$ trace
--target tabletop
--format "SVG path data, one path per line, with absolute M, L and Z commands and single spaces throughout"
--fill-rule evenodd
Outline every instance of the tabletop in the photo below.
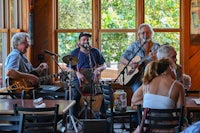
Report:
M 196 104 L 194 100 L 193 99 L 198 97 L 194 97 L 186 96 L 185 99 L 185 106 L 187 113 L 187 115 L 188 123 L 191 124 L 190 113 L 193 112 L 199 112 L 200 110 L 200 105 Z
M 199 110 L 200 110 L 200 105 L 199 105 L 194 102 L 195 101 L 191 99 L 195 98 L 197 97 L 185 97 L 185 108 L 189 110 L 196 110 L 194 111 Z
M 13 104 L 16 104 L 21 107 L 28 107 L 32 108 L 37 107 L 34 104 L 32 99 L 0 99 L 0 114 L 13 114 L 14 112 L 13 108 Z M 70 108 L 75 104 L 75 100 L 43 100 L 43 103 L 45 103 L 45 107 L 53 107 L 56 105 L 54 104 L 59 104 L 59 114 L 65 114 L 69 109 Z

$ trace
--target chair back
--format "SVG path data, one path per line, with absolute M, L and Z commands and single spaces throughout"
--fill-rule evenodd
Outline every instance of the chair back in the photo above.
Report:
M 22 133 L 22 129 L 21 131 L 22 127 L 23 119 L 24 115 L 22 114 L 14 116 L 12 115 L 0 115 L 0 132 L 3 133 L 8 133 L 13 132 Z
M 20 92 L 15 92 L 7 90 L 8 91 L 1 92 L 0 90 L 0 98 L 5 99 L 7 99 L 9 95 L 9 99 L 10 98 L 13 99 L 24 99 L 25 97 L 25 91 L 23 90 Z
M 103 95 L 104 105 L 106 112 L 106 113 L 110 114 L 111 113 L 112 115 L 113 111 L 113 90 L 110 84 L 109 84 L 102 82 L 101 83 L 102 91 Z
M 186 96 L 199 97 L 200 95 L 200 90 L 185 90 L 185 94 Z
M 23 133 L 39 133 L 37 132 L 46 133 L 56 133 L 57 129 L 58 113 L 59 106 L 57 103 L 54 107 L 38 108 L 34 108 L 18 107 L 17 104 L 14 104 L 14 114 L 16 115 L 20 113 L 24 113 L 24 120 L 22 129 Z
M 175 131 L 173 132 L 180 132 L 183 124 L 183 112 L 184 106 L 179 107 L 181 108 L 169 109 L 156 109 L 146 108 L 142 108 L 141 105 L 139 105 L 137 106 L 138 116 L 138 123 L 140 123 L 140 126 L 146 127 L 148 131 L 148 132 L 152 132 L 160 130 L 169 130 L 171 129 Z M 142 113 L 143 111 L 147 113 Z M 143 115 L 146 114 L 146 116 Z M 145 118 L 144 120 L 142 119 Z

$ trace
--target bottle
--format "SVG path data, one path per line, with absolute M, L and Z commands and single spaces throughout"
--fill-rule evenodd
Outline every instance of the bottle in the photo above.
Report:
M 120 112 L 126 111 L 127 105 L 127 93 L 123 90 L 116 90 L 114 93 L 114 109 L 117 111 L 122 111 Z

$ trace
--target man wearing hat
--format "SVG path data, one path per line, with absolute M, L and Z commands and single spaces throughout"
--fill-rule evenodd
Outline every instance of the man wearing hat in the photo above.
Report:
M 90 39 L 92 35 L 86 32 L 81 32 L 79 36 L 79 39 L 77 48 L 73 50 L 71 54 L 72 56 L 77 58 L 78 59 L 78 63 L 72 67 L 76 74 L 75 78 L 73 80 L 73 84 L 75 87 L 76 88 L 72 88 L 72 99 L 75 100 L 76 100 L 76 104 L 74 107 L 73 111 L 73 115 L 77 117 L 80 109 L 80 100 L 82 92 L 93 93 L 94 93 L 94 87 L 99 81 L 98 79 L 101 73 L 106 67 L 105 60 L 101 53 L 97 48 L 91 47 L 90 43 Z M 91 90 L 92 87 L 92 92 Z

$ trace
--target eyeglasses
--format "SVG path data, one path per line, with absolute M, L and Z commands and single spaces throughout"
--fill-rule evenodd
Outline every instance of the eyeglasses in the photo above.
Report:
M 185 84 L 183 85 L 185 89 L 189 89 L 191 86 L 191 84 Z
M 21 44 L 29 45 L 29 42 L 21 42 Z

